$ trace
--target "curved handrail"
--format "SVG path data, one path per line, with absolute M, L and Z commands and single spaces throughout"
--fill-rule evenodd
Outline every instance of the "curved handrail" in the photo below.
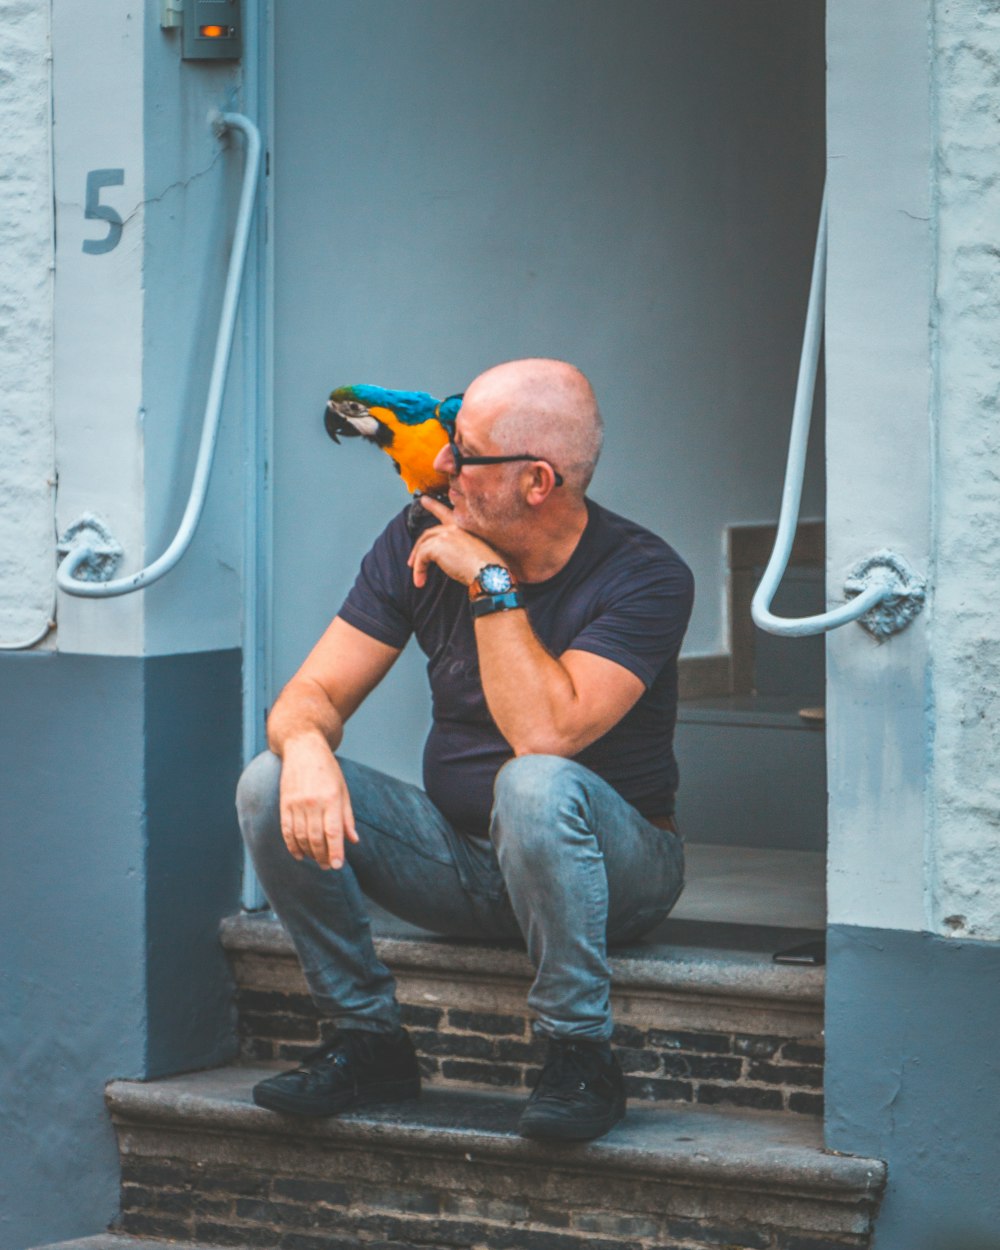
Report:
M 74 575 L 88 561 L 99 560 L 107 554 L 85 540 L 73 547 L 60 564 L 56 575 L 59 588 L 75 596 L 101 598 L 123 595 L 152 584 L 171 570 L 185 553 L 193 537 L 202 513 L 218 435 L 221 407 L 233 338 L 260 165 L 261 141 L 257 126 L 242 114 L 226 113 L 212 117 L 212 125 L 220 136 L 228 129 L 242 130 L 246 141 L 245 169 L 205 410 L 200 444 L 188 502 L 176 534 L 164 553 L 149 565 L 134 573 L 109 581 L 80 581 Z
M 772 601 L 788 565 L 798 518 L 822 333 L 826 269 L 828 218 L 827 191 L 824 187 L 813 265 L 809 298 L 796 390 L 786 471 L 774 549 L 752 601 L 751 612 L 754 623 L 769 633 L 798 638 L 826 632 L 862 617 L 887 600 L 897 601 L 911 595 L 922 604 L 922 590 L 901 576 L 900 560 L 891 553 L 881 553 L 864 566 L 863 584 L 851 584 L 853 595 L 847 602 L 827 612 L 803 618 L 781 618 L 770 612 Z M 875 631 L 882 636 L 894 631 L 881 622 Z M 896 629 L 906 622 L 897 622 L 898 612 L 891 615 Z

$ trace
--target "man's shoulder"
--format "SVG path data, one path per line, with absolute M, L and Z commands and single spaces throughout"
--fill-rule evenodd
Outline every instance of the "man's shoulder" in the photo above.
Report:
M 651 562 L 660 567 L 691 573 L 686 563 L 678 552 L 663 538 L 646 527 L 631 519 L 618 514 L 592 500 L 588 500 L 597 547 L 609 558 L 613 556 L 620 567 Z

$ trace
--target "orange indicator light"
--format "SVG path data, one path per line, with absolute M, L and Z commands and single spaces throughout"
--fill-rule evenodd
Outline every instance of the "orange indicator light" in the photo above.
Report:
M 202 25 L 199 29 L 199 33 L 202 37 L 209 38 L 226 38 L 230 36 L 230 27 L 221 25 Z

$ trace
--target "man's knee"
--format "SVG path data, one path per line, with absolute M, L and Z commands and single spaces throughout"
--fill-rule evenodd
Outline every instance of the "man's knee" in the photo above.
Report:
M 577 830 L 586 825 L 586 795 L 580 766 L 564 758 L 551 755 L 525 755 L 511 760 L 501 768 L 495 779 L 493 808 L 491 818 L 491 835 L 496 843 L 515 841 L 523 854 L 531 854 L 534 849 L 548 856 L 552 854 L 554 833 L 558 827 Z
M 266 750 L 249 763 L 241 775 L 236 792 L 236 804 L 240 828 L 245 841 L 252 851 L 275 839 L 281 840 L 279 809 L 279 791 L 281 768 L 281 759 Z

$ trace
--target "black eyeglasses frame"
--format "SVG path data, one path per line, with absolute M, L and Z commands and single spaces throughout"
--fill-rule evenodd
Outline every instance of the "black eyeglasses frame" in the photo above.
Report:
M 562 476 L 546 458 L 527 453 L 504 455 L 494 455 L 472 456 L 462 453 L 455 443 L 453 438 L 449 433 L 448 444 L 454 464 L 454 473 L 458 476 L 464 466 L 488 465 L 523 461 L 526 462 L 539 461 L 548 465 L 553 470 L 555 487 L 560 487 L 565 483 Z

